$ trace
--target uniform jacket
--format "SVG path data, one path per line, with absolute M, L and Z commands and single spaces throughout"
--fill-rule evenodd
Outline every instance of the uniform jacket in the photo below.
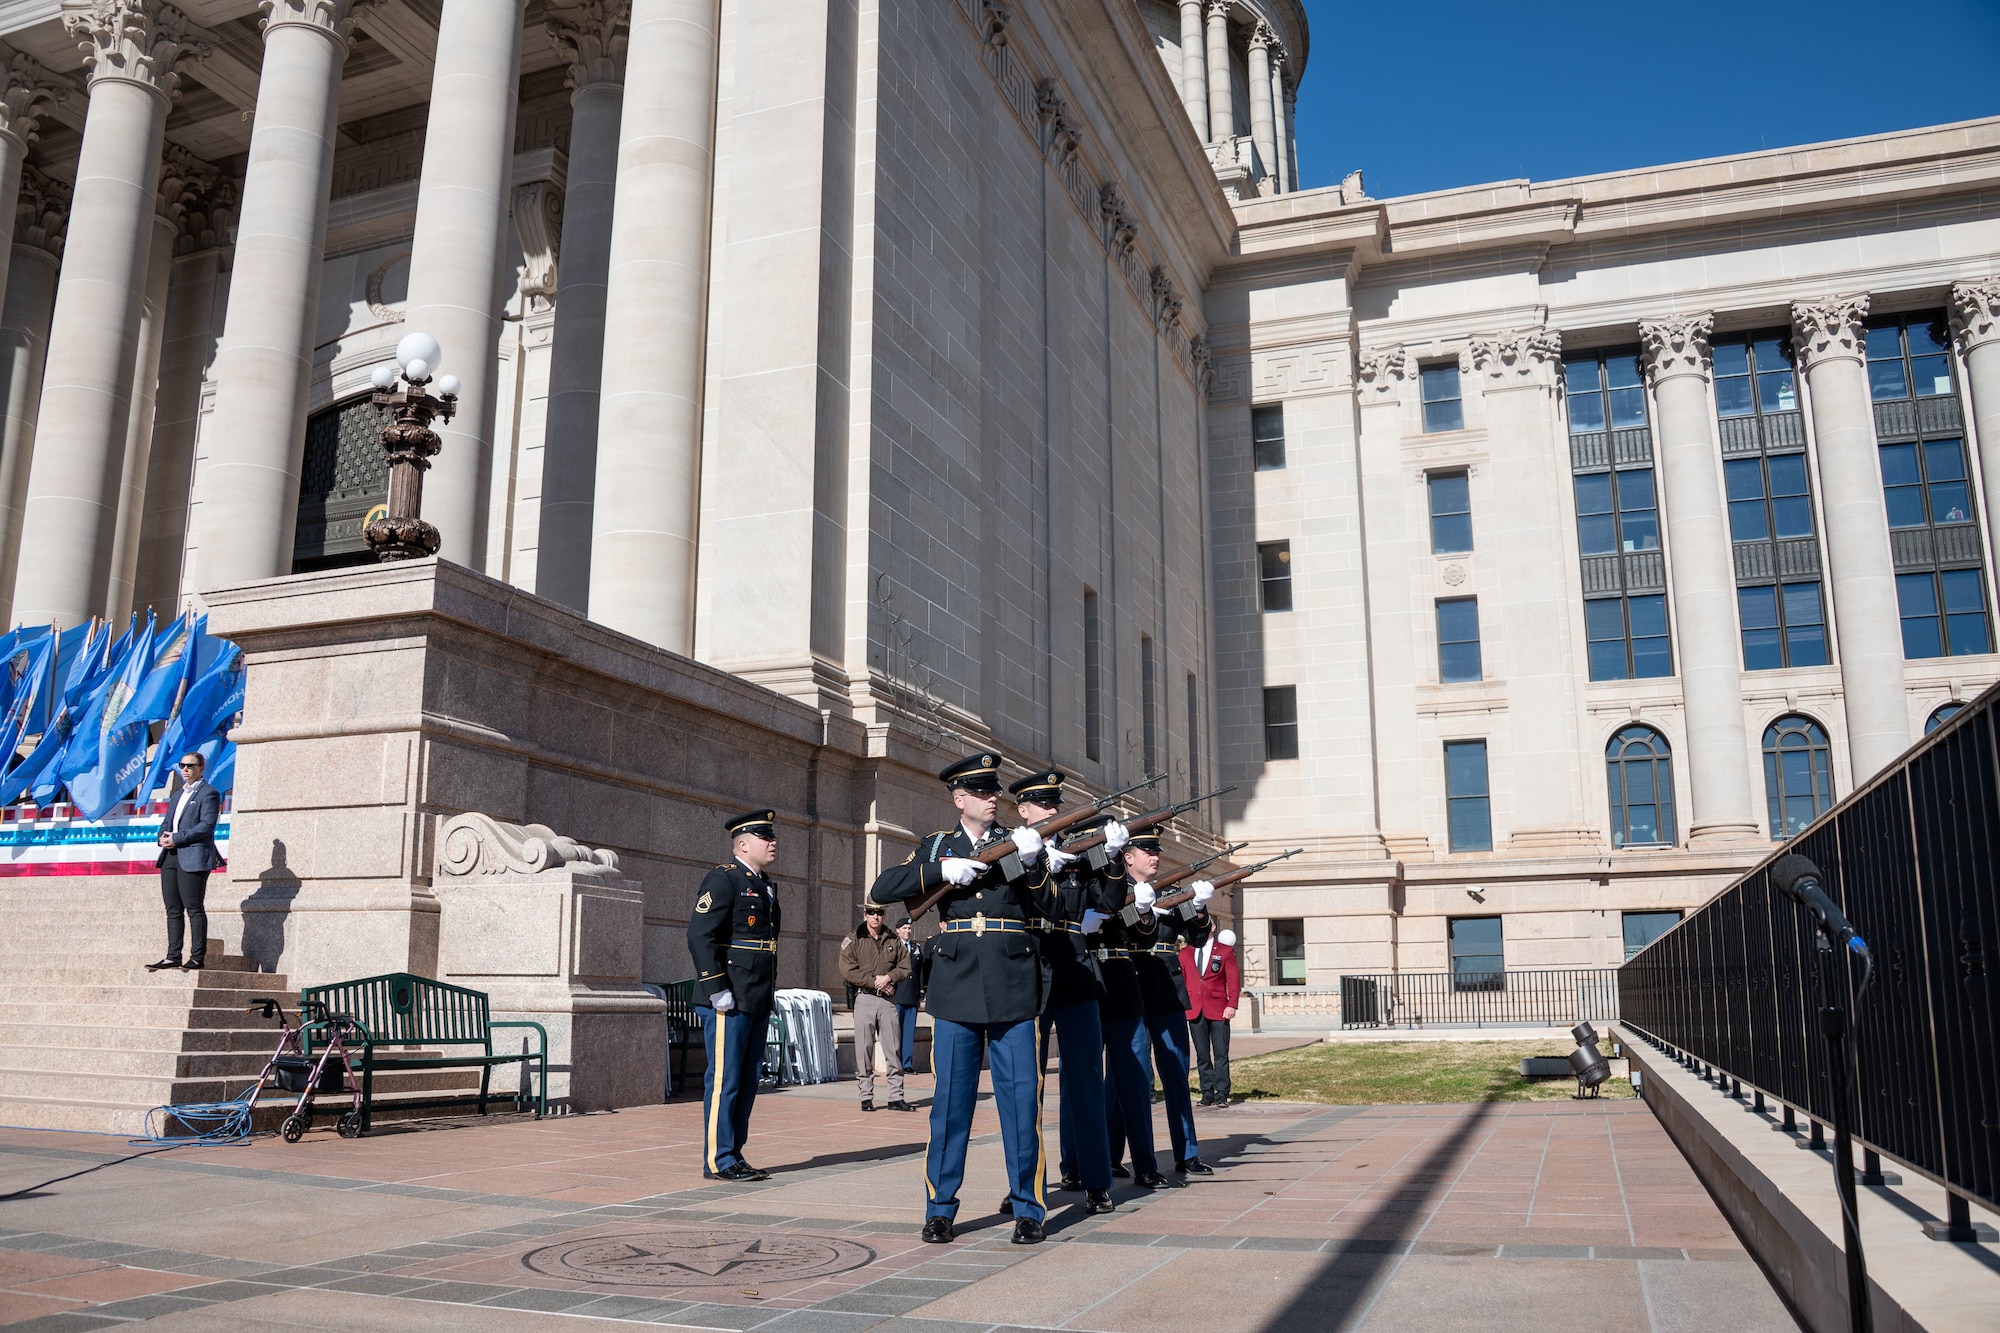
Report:
M 1085 862 L 1077 861 L 1066 871 L 1051 876 L 1052 929 L 1046 933 L 1044 943 L 1052 963 L 1050 1007 L 1102 1002 L 1104 995 L 1103 961 L 1098 955 L 1104 943 L 1103 930 L 1089 936 L 1082 934 L 1084 911 L 1092 909 L 1112 915 L 1122 906 L 1122 886 L 1108 882 L 1103 872 L 1090 870 Z M 1115 906 L 1111 900 L 1116 894 L 1120 900 Z
M 857 994 L 877 996 L 873 983 L 875 976 L 888 975 L 893 986 L 909 977 L 911 966 L 909 952 L 894 932 L 885 928 L 880 939 L 869 937 L 865 923 L 841 943 L 839 967 L 842 977 Z
M 731 990 L 736 1011 L 751 1017 L 767 1016 L 773 1007 L 777 960 L 774 946 L 780 930 L 780 910 L 776 887 L 766 875 L 749 870 L 740 860 L 733 860 L 709 871 L 701 885 L 688 926 L 688 947 L 697 972 L 696 1003 L 706 1005 L 719 991 Z
M 910 971 L 896 986 L 892 999 L 898 1006 L 915 1008 L 921 1003 L 927 980 L 929 961 L 925 942 L 913 938 L 907 947 L 910 961 Z
M 1099 975 L 1104 990 L 1099 1002 L 1101 1018 L 1105 1020 L 1128 1020 L 1140 1018 L 1144 1011 L 1138 978 L 1130 953 L 1132 945 L 1128 929 L 1118 915 L 1126 905 L 1132 885 L 1120 858 L 1113 857 L 1106 869 L 1099 874 L 1104 900 L 1104 909 L 1113 915 L 1091 942 L 1100 958 Z
M 215 845 L 214 836 L 220 815 L 220 794 L 205 782 L 192 783 L 192 794 L 176 823 L 173 817 L 183 789 L 170 792 L 166 821 L 174 824 L 172 848 L 161 848 L 155 865 L 164 868 L 170 855 L 179 869 L 186 872 L 204 872 L 221 868 L 224 863 Z
M 1028 921 L 1047 918 L 1053 910 L 1048 893 L 1047 857 L 1025 867 L 1017 880 L 1006 881 L 994 866 L 968 886 L 952 888 L 938 903 L 940 931 L 925 944 L 930 968 L 925 1008 L 933 1017 L 966 1025 L 1014 1023 L 1038 1016 L 1047 1002 L 1051 969 L 1038 936 L 1027 929 Z M 911 902 L 944 885 L 941 862 L 948 857 L 971 858 L 977 850 L 961 826 L 927 835 L 907 860 L 882 872 L 870 889 L 869 900 L 876 903 Z M 981 847 L 1008 837 L 1010 830 L 996 824 Z M 974 929 L 982 920 L 997 924 L 984 930 Z
M 1199 909 L 1191 920 L 1184 920 L 1175 909 L 1162 914 L 1142 915 L 1139 924 L 1131 928 L 1131 946 L 1146 1015 L 1184 1013 L 1191 1004 L 1182 970 L 1179 944 L 1183 940 L 1197 948 L 1206 941 L 1213 924 L 1205 909 Z
M 1211 947 L 1207 971 L 1200 970 L 1199 947 L 1184 945 L 1180 952 L 1182 973 L 1189 1000 L 1186 1014 L 1189 1019 L 1207 1018 L 1220 1021 L 1224 1019 L 1224 1009 L 1240 1008 L 1241 988 L 1240 964 L 1234 947 L 1215 942 Z

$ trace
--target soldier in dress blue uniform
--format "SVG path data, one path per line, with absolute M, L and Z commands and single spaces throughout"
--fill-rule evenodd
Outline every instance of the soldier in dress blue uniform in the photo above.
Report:
M 759 1077 L 769 1019 L 774 1003 L 780 911 L 776 888 L 766 872 L 777 854 L 775 811 L 767 809 L 742 813 L 724 822 L 732 838 L 734 859 L 707 872 L 688 924 L 688 945 L 697 974 L 695 998 L 707 1055 L 704 1089 L 704 1178 L 741 1181 L 765 1180 L 769 1174 L 750 1165 L 742 1156 Z
M 1153 1081 L 1149 1030 L 1145 1021 L 1145 1006 L 1134 958 L 1138 946 L 1120 915 L 1132 886 L 1122 853 L 1130 841 L 1149 841 L 1157 848 L 1158 839 L 1147 835 L 1131 840 L 1121 824 L 1106 825 L 1106 849 L 1114 858 L 1103 874 L 1107 902 L 1113 915 L 1100 932 L 1097 951 L 1105 991 L 1099 1007 L 1105 1047 L 1106 1083 L 1112 1094 L 1107 1100 L 1107 1136 L 1114 1177 L 1128 1174 L 1120 1160 L 1129 1141 L 1133 1184 L 1146 1189 L 1159 1189 L 1183 1183 L 1160 1172 L 1153 1133 L 1151 1092 Z
M 1143 1026 L 1150 1037 L 1154 1062 L 1163 1091 L 1177 1175 L 1212 1174 L 1212 1168 L 1201 1160 L 1188 1083 L 1191 1045 L 1186 1018 L 1188 999 L 1178 957 L 1181 938 L 1197 949 L 1207 940 L 1212 925 L 1205 904 L 1214 887 L 1203 880 L 1195 885 L 1194 914 L 1190 920 L 1175 912 L 1157 914 L 1150 910 L 1156 896 L 1147 881 L 1157 875 L 1160 863 L 1160 842 L 1155 836 L 1134 837 L 1124 853 L 1127 872 L 1134 883 L 1133 892 L 1140 919 L 1128 932 L 1144 1010 Z
M 1006 1160 L 1016 1244 L 1033 1244 L 1043 1240 L 1045 1159 L 1041 1135 L 1041 1078 L 1036 1022 L 1048 995 L 1051 969 L 1028 922 L 1048 918 L 1046 861 L 1040 836 L 1028 828 L 1009 830 L 997 825 L 1000 756 L 985 751 L 960 760 L 940 771 L 959 814 L 957 826 L 928 835 L 905 862 L 883 872 L 869 890 L 870 903 L 912 902 L 944 886 L 952 887 L 939 903 L 940 931 L 930 942 L 931 971 L 926 1005 L 933 1018 L 933 1096 L 925 1172 L 927 1203 L 922 1238 L 929 1243 L 948 1243 L 952 1237 L 983 1053 L 989 1065 Z M 1022 868 L 1013 879 L 973 858 L 980 850 L 1011 839 Z
M 1052 909 L 1041 944 L 1052 965 L 1051 991 L 1039 1024 L 1044 1068 L 1050 1031 L 1058 1033 L 1062 1055 L 1060 1067 L 1061 1186 L 1064 1190 L 1084 1189 L 1086 1214 L 1113 1211 L 1102 1058 L 1103 1034 L 1098 1011 L 1103 985 L 1092 944 L 1114 909 L 1105 901 L 1112 891 L 1084 859 L 1061 851 L 1061 841 L 1087 837 L 1085 825 L 1066 832 L 1048 851 Z M 1010 786 L 1022 822 L 1036 824 L 1059 814 L 1065 776 L 1060 770 L 1043 770 Z M 1101 818 L 1086 825 L 1090 831 L 1104 822 Z

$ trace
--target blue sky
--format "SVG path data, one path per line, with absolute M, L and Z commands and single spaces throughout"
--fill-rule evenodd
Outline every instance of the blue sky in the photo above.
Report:
M 1297 108 L 1302 184 L 1318 189 L 1361 167 L 1370 195 L 1379 198 L 1525 176 L 1543 180 L 1821 141 L 2000 114 L 2000 0 L 1738 0 L 1672 0 L 1649 4 L 1579 0 L 1553 5 L 1437 0 L 1419 4 L 1384 4 L 1358 0 L 1305 0 L 1313 42 Z

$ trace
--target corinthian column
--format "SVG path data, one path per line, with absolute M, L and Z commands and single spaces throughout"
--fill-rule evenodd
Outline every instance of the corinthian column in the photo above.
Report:
M 611 242 L 589 601 L 591 618 L 674 652 L 691 652 L 702 366 L 715 102 L 718 10 L 716 0 L 634 0 Z
M 439 528 L 442 557 L 476 568 L 486 547 L 484 532 L 501 310 L 497 290 L 509 206 L 524 0 L 443 0 L 410 265 L 407 328 L 432 334 L 443 348 L 443 368 L 461 380 L 460 409 L 450 423 L 434 426 L 443 444 L 425 484 L 425 518 Z
M 1270 54 L 1275 45 L 1275 35 L 1261 21 L 1255 28 L 1248 47 L 1249 104 L 1252 140 L 1265 180 L 1275 178 L 1276 146 L 1272 111 L 1273 99 Z
M 1283 193 L 1292 191 L 1289 136 L 1289 119 L 1286 108 L 1288 99 L 1286 66 L 1287 60 L 1283 47 L 1274 44 L 1271 49 L 1271 111 L 1273 123 L 1273 139 L 1275 152 L 1273 171 L 1273 193 Z
M 623 0 L 589 0 L 548 13 L 548 36 L 568 61 L 573 111 L 564 206 L 561 293 L 555 310 L 543 462 L 535 591 L 582 614 L 588 612 L 607 282 L 617 175 L 628 3 Z
M 1230 64 L 1230 16 L 1234 0 L 1208 0 L 1206 37 L 1208 104 L 1208 141 L 1213 142 L 1230 139 L 1234 134 L 1232 79 Z
M 1185 106 L 1198 138 L 1206 142 L 1208 127 L 1208 95 L 1206 51 L 1202 17 L 1203 0 L 1179 0 L 1180 47 L 1182 71 L 1181 90 Z
M 164 122 L 176 81 L 175 61 L 207 50 L 189 41 L 190 27 L 179 11 L 156 0 L 64 0 L 61 19 L 83 49 L 90 91 L 68 235 L 49 341 L 40 426 L 41 437 L 63 445 L 36 451 L 30 474 L 22 541 L 32 559 L 21 562 L 14 612 L 22 620 L 73 625 L 104 609 L 110 575 L 130 394 L 154 219 Z
M 68 97 L 68 86 L 53 77 L 28 55 L 16 53 L 6 70 L 0 92 L 0 290 L 5 288 L 14 230 L 16 202 L 20 194 L 24 160 L 29 146 L 38 138 L 39 118 L 49 106 Z
M 210 459 L 202 474 L 195 586 L 203 590 L 290 573 L 342 67 L 348 47 L 349 0 L 259 0 L 265 12 L 263 55 L 223 335 L 215 363 L 216 394 Z
M 1694 845 L 1755 840 L 1761 835 L 1752 800 L 1742 689 L 1732 548 L 1719 484 L 1709 393 L 1713 315 L 1702 313 L 1640 323 L 1644 358 L 1658 404 L 1657 430 L 1673 575 L 1673 599 L 1680 629 L 1680 666 L 1692 787 L 1690 842 Z
M 1994 499 L 2000 483 L 2000 277 L 1981 281 L 1955 283 L 1952 290 L 1952 327 L 1965 361 L 1974 422 L 1978 440 L 1982 492 L 1987 504 L 1986 535 L 1993 547 L 1995 560 L 2000 563 L 2000 533 L 1995 532 L 1996 520 L 2000 520 L 2000 502 Z
M 11 625 L 24 505 L 35 438 L 46 350 L 70 200 L 69 187 L 29 166 L 24 169 L 17 209 L 10 213 L 14 236 L 4 300 L 0 308 L 0 435 L 0 624 Z
M 1793 344 L 1807 382 L 1815 438 L 1844 695 L 1853 783 L 1859 786 L 1899 754 L 1910 742 L 1900 619 L 1865 359 L 1864 323 L 1870 304 L 1866 294 L 1792 306 Z

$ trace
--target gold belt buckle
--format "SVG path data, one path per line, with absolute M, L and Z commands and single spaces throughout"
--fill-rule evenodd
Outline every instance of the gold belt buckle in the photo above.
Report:
M 973 931 L 976 938 L 983 937 L 986 927 L 986 919 L 982 911 L 974 915 L 973 922 Z

